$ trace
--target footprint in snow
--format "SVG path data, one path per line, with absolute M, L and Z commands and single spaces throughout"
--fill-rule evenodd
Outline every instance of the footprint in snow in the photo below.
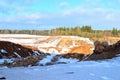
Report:
M 88 75 L 95 76 L 95 74 L 93 73 L 88 73 L 90 74 Z
M 66 72 L 66 74 L 74 74 L 74 72 Z
M 112 79 L 106 76 L 101 76 L 102 80 L 112 80 Z

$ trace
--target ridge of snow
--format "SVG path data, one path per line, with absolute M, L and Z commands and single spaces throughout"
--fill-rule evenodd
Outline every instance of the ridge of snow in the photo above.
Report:
M 7 51 L 3 49 L 1 49 L 0 52 L 5 53 L 7 53 Z
M 21 56 L 16 52 L 13 53 L 19 58 L 21 58 Z
M 5 60 L 9 63 L 12 63 L 14 61 L 11 59 L 0 59 L 0 64 L 3 64 Z
M 35 38 L 40 37 L 44 37 L 42 36 L 35 35 L 27 34 L 0 34 L 0 37 L 20 37 L 18 38 L 23 37 L 25 38 L 28 37 L 26 38 L 31 37 L 29 38 L 34 37 Z
M 52 54 L 50 55 L 49 55 L 45 58 L 39 61 L 38 64 L 43 64 L 44 65 L 48 63 L 52 63 L 52 61 L 51 61 L 56 55 L 57 54 Z M 60 62 L 71 63 L 75 63 L 79 61 L 78 59 L 73 59 L 71 58 L 69 59 L 58 57 L 58 61 L 57 59 L 56 63 Z
M 32 50 L 35 55 L 39 55 L 41 54 L 37 51 Z
M 44 65 L 49 62 L 51 62 L 51 59 L 55 56 L 57 55 L 55 54 L 51 54 L 53 55 L 49 55 L 45 58 L 41 60 L 39 60 L 41 61 L 37 63 L 39 64 L 43 64 Z
M 75 63 L 79 61 L 78 59 L 71 59 L 73 58 L 68 59 L 64 58 L 60 58 L 57 62 L 61 62 L 70 63 Z
M 75 40 L 80 40 L 84 41 L 88 44 L 92 44 L 93 46 L 93 40 L 92 42 L 89 38 L 85 38 L 77 36 L 42 36 L 36 35 L 22 34 L 0 34 L 0 40 L 3 41 L 8 41 L 13 42 L 19 44 L 32 46 L 37 47 L 40 51 L 45 52 L 60 54 L 61 53 L 66 53 L 72 48 L 76 46 L 78 46 Z M 68 45 L 66 49 L 66 46 L 59 45 L 59 44 L 63 37 L 64 40 L 64 38 L 71 39 L 72 41 L 71 46 L 70 44 L 68 48 Z M 41 41 L 41 42 L 40 44 L 36 43 L 38 42 Z M 46 49 L 41 49 L 41 48 L 45 48 Z

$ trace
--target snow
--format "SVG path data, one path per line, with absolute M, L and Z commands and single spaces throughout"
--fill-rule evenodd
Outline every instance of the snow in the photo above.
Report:
M 91 42 L 89 38 L 85 38 L 81 37 L 78 39 L 85 41 L 86 41 L 90 44 L 93 44 L 92 40 Z
M 22 34 L 0 34 L 0 41 L 8 41 L 13 42 L 19 44 L 31 46 L 37 47 L 40 51 L 50 53 L 54 53 L 58 54 L 63 53 L 67 53 L 71 50 L 70 49 L 76 46 L 80 46 L 76 43 L 76 40 L 84 41 L 89 44 L 92 44 L 93 46 L 93 40 L 92 42 L 89 38 L 85 38 L 76 36 L 44 36 L 36 35 Z M 66 47 L 66 48 L 63 46 L 59 45 L 60 42 L 61 44 L 61 40 L 65 38 L 66 40 L 66 38 L 74 41 L 72 43 L 71 45 Z M 40 49 L 42 48 L 47 48 L 45 49 Z M 40 42 L 42 43 L 39 43 Z M 50 49 L 51 48 L 53 49 Z
M 66 52 L 67 53 L 70 49 L 65 47 L 61 50 L 61 54 Z
M 35 55 L 40 55 L 38 51 L 31 50 L 33 51 Z
M 6 66 L 2 67 L 0 67 L 0 77 L 6 77 L 6 80 L 120 80 L 120 61 L 120 57 L 117 57 L 109 60 L 93 61 L 84 61 L 78 62 L 78 60 L 76 59 L 71 59 L 59 58 L 57 62 L 64 62 L 68 64 L 56 64 L 49 66 L 37 66 L 21 67 L 7 68 Z M 48 36 L 42 36 L 18 34 L 8 35 L 10 34 L 5 35 L 4 34 L 0 35 L 0 40 L 5 40 L 12 41 L 17 43 L 26 44 L 32 45 L 40 47 L 56 47 L 60 40 L 59 39 L 53 40 L 51 42 L 39 44 L 35 44 L 34 42 L 36 42 L 38 40 L 44 40 L 50 37 Z M 51 62 L 51 60 L 57 55 L 55 54 L 48 56 L 39 62 L 38 64 L 42 64 L 44 65 L 47 63 Z M 77 38 L 80 40 L 86 41 L 90 44 L 93 44 L 93 42 L 88 39 L 90 38 L 85 38 L 74 36 L 63 36 L 63 38 L 69 37 L 70 38 L 75 39 L 73 38 Z M 0 59 L 0 64 L 3 64 L 4 62 L 4 60 L 6 60 L 10 63 L 13 61 L 10 59 Z M 56 50 L 56 49 L 51 48 L 50 51 L 51 52 L 59 53 Z M 67 51 L 70 49 L 64 48 L 63 48 L 62 52 Z M 3 49 L 1 49 L 0 52 L 5 53 L 7 52 Z M 19 57 L 20 57 L 15 51 L 14 55 L 15 54 Z M 41 48 L 40 50 L 45 52 L 45 50 Z M 40 53 L 34 51 L 36 55 Z M 75 42 L 74 41 L 72 46 L 75 46 Z M 18 50 L 20 50 L 19 47 Z M 120 56 L 119 54 L 118 56 Z
M 0 64 L 3 64 L 5 60 L 9 63 L 12 63 L 14 61 L 11 59 L 0 59 Z
M 51 60 L 58 54 L 53 54 L 49 55 L 45 58 L 38 62 L 38 64 L 40 64 L 44 65 L 48 63 L 52 63 L 52 61 Z M 79 61 L 78 59 L 71 59 L 73 58 L 68 59 L 60 57 L 59 57 L 57 61 L 56 62 L 56 63 L 60 62 L 69 63 L 75 63 Z
M 38 35 L 40 36 L 35 35 L 23 34 L 0 34 L 0 41 L 8 41 L 20 44 L 29 45 L 33 45 L 36 41 L 36 40 L 40 39 L 43 40 L 49 37 L 50 36 L 42 36 Z
M 52 48 L 51 47 L 48 51 L 48 53 L 53 53 L 60 54 L 56 49 Z
M 7 53 L 7 51 L 3 49 L 1 49 L 0 52 L 5 53 Z
M 21 38 L 19 37 L 26 38 L 31 38 L 32 37 L 36 38 L 39 37 L 37 38 L 42 37 L 44 36 L 31 35 L 29 34 L 0 34 L 0 37 L 8 37 L 12 38 L 10 37 Z
M 0 64 L 3 64 L 5 59 L 0 59 Z
M 60 58 L 58 62 L 62 62 L 69 63 L 75 63 L 79 61 L 78 59 L 74 59 L 70 58 L 72 59 Z
M 56 47 L 56 45 L 61 41 L 58 39 L 54 40 L 48 44 L 51 44 L 53 46 L 51 47 Z
M 120 65 L 119 63 L 120 57 L 115 58 L 110 60 L 96 61 L 86 61 L 78 62 L 67 64 L 60 64 L 48 66 L 44 66 L 22 67 L 9 68 L 5 67 L 0 67 L 0 77 L 6 77 L 6 80 L 120 80 L 120 73 L 119 75 L 120 71 Z
M 44 65 L 49 62 L 51 62 L 52 58 L 57 55 L 55 54 L 51 54 L 53 55 L 50 55 L 40 61 L 38 64 L 43 64 Z
M 14 52 L 14 53 L 18 58 L 22 58 L 21 57 L 18 53 Z
M 39 48 L 39 52 L 40 51 L 44 53 L 48 53 L 47 52 L 45 49 Z
M 18 48 L 18 50 L 21 50 L 21 48 Z

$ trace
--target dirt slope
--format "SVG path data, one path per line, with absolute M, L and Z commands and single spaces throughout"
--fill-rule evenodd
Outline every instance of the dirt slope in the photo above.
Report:
M 10 34 L 12 35 L 8 34 L 10 35 L 1 35 L 0 37 L 0 41 L 6 41 L 15 42 L 13 43 L 24 45 L 24 47 L 30 48 L 32 49 L 39 50 L 46 53 L 46 52 L 49 53 L 62 54 L 71 53 L 75 53 L 73 52 L 77 53 L 90 54 L 93 52 L 91 50 L 94 48 L 93 41 L 92 42 L 89 38 L 85 38 L 76 36 L 42 36 L 30 35 L 20 34 L 22 35 L 18 34 Z
M 31 49 L 29 48 L 27 48 L 18 44 L 12 43 L 13 42 L 4 41 L 0 41 L 0 55 L 1 59 L 3 57 L 13 58 L 17 58 L 26 57 L 32 55 L 39 55 L 42 53 L 40 51 Z
M 38 45 L 39 49 L 45 51 L 45 52 L 54 53 L 59 53 L 63 54 L 68 53 L 78 53 L 87 54 L 91 54 L 92 52 L 92 48 L 93 50 L 94 46 L 92 42 L 92 40 L 91 42 L 88 38 L 84 38 L 76 36 L 55 36 L 53 37 L 54 36 L 50 37 L 48 39 L 41 41 L 37 41 L 36 43 L 41 45 Z

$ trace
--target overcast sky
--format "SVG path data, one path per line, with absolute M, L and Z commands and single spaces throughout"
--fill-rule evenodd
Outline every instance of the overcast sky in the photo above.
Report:
M 43 29 L 49 29 L 61 26 L 65 26 L 70 27 L 76 26 L 91 25 L 93 29 L 111 29 L 114 27 L 120 29 L 120 0 L 0 0 L 0 29 Z

